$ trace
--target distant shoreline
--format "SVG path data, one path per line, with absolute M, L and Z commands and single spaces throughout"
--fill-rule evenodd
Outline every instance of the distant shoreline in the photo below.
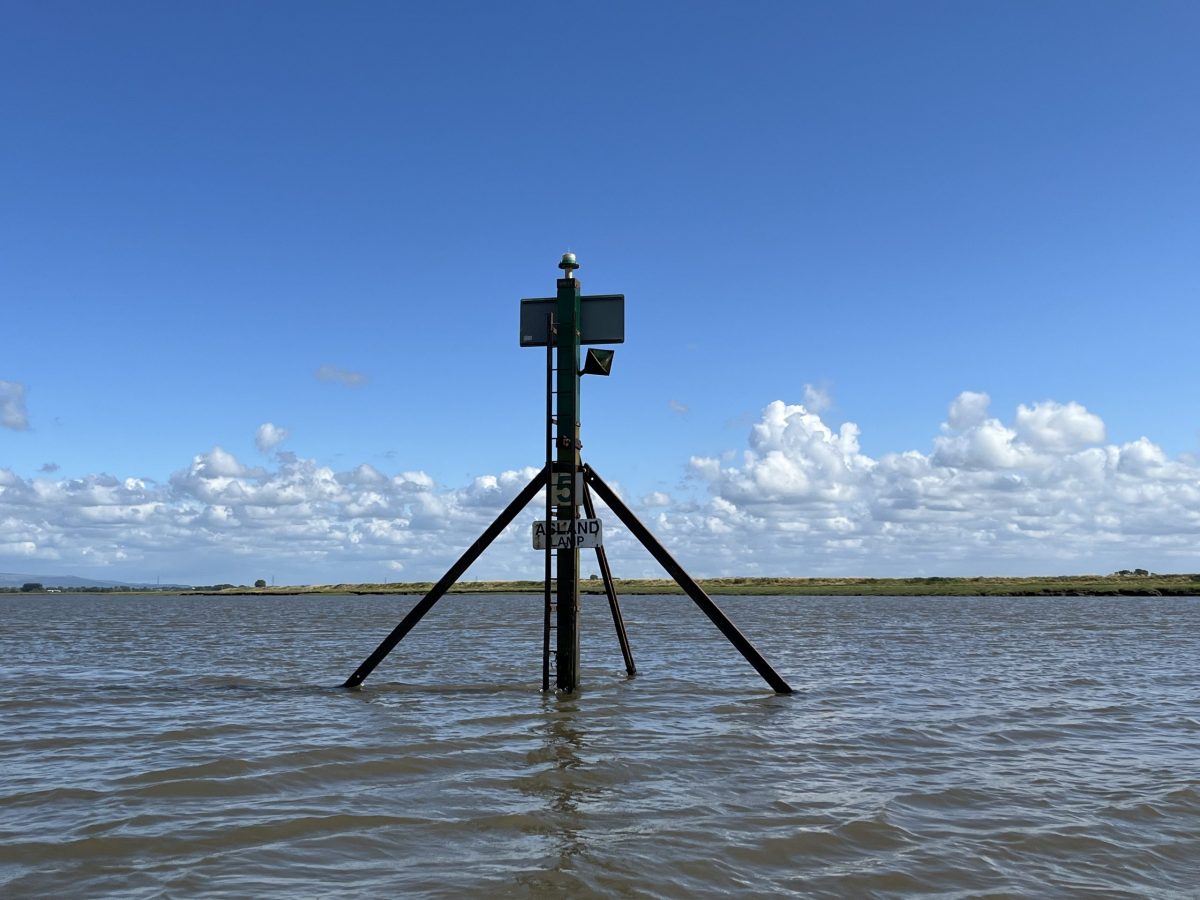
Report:
M 813 596 L 1200 596 L 1200 574 L 1176 574 L 1172 575 L 1144 575 L 1003 577 L 825 578 L 717 578 L 697 581 L 711 595 Z M 425 594 L 432 588 L 433 582 L 350 584 L 267 587 L 233 587 L 220 590 L 175 591 L 163 593 L 211 596 L 241 596 L 319 594 L 367 595 L 378 594 Z M 542 581 L 461 581 L 449 590 L 455 594 L 507 593 L 541 593 L 544 589 Z M 682 590 L 670 579 L 615 579 L 616 591 L 622 595 L 654 595 L 683 594 Z M 603 594 L 603 583 L 597 579 L 581 580 L 581 590 L 588 594 Z

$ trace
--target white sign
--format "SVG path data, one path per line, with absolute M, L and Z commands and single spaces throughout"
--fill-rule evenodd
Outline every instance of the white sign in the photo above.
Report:
M 602 546 L 602 536 L 601 519 L 574 519 L 575 529 L 573 542 L 571 528 L 572 520 L 556 520 L 552 522 L 554 532 L 549 535 L 550 549 L 597 548 Z M 545 550 L 547 546 L 547 522 L 537 520 L 533 525 L 533 547 L 537 550 Z
M 555 472 L 551 503 L 556 506 L 568 506 L 572 504 L 572 472 Z M 576 471 L 574 481 L 574 505 L 581 505 L 583 501 L 583 473 Z

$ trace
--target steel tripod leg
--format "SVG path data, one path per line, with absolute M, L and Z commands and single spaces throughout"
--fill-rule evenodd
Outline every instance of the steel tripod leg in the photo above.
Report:
M 547 482 L 547 470 L 543 469 L 534 478 L 434 586 L 344 683 L 344 687 L 357 687 L 396 646 L 494 540 L 513 520 Z
M 791 694 L 793 690 L 719 608 L 590 466 L 585 464 L 583 468 L 586 484 L 594 488 L 599 496 L 718 628 L 769 685 L 779 694 Z
M 629 644 L 606 553 L 602 545 L 596 548 L 597 559 L 614 624 L 628 676 L 635 676 L 637 672 Z M 585 480 L 583 495 L 585 511 L 588 518 L 597 518 L 590 490 Z

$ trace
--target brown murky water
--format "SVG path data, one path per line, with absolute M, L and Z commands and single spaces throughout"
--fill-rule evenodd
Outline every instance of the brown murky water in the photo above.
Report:
M 775 697 L 685 597 L 633 597 L 622 601 L 641 676 L 626 681 L 603 600 L 585 606 L 584 692 L 567 700 L 540 694 L 540 597 L 445 598 L 357 693 L 337 687 L 411 605 L 414 598 L 141 598 L 0 596 L 0 896 L 83 896 L 573 896 L 1196 896 L 1200 881 L 1200 598 L 1091 599 L 719 598 L 720 604 L 799 692 Z

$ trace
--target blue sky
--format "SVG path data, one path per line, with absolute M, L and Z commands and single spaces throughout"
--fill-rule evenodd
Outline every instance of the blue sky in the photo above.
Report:
M 552 294 L 559 253 L 577 251 L 585 293 L 626 293 L 628 336 L 609 379 L 584 382 L 584 456 L 638 504 L 698 574 L 968 574 L 1200 569 L 1200 415 L 1194 371 L 1200 255 L 1200 67 L 1194 51 L 1200 15 L 1194 3 L 330 4 L 173 4 L 5 3 L 0 48 L 3 113 L 0 284 L 6 336 L 0 380 L 0 571 L 75 573 L 122 579 L 331 581 L 434 577 L 542 459 L 543 356 L 517 346 L 518 299 Z M 517 528 L 472 573 L 537 577 L 538 563 Z M 628 574 L 653 574 L 647 558 L 629 546 Z

